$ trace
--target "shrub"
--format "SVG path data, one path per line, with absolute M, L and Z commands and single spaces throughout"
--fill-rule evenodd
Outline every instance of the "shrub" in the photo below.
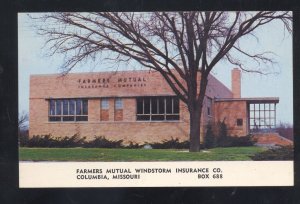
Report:
M 25 147 L 47 147 L 52 148 L 56 147 L 58 148 L 65 147 L 63 148 L 70 147 L 87 147 L 94 148 L 92 147 L 105 148 L 119 148 L 123 147 L 122 144 L 123 140 L 114 141 L 108 140 L 104 137 L 95 137 L 95 139 L 91 141 L 85 141 L 86 137 L 81 137 L 77 134 L 74 135 L 70 137 L 62 137 L 64 138 L 55 137 L 55 138 L 50 135 L 36 135 L 29 139 L 22 141 L 20 137 L 20 146 Z
M 212 129 L 212 125 L 209 123 L 208 125 L 207 123 L 206 129 L 206 133 L 204 139 L 204 147 L 207 148 L 211 148 L 215 146 L 215 136 Z
M 171 138 L 171 140 L 165 140 L 161 143 L 156 143 L 148 144 L 154 149 L 188 149 L 189 147 L 189 143 L 190 145 L 189 141 L 178 142 L 180 141 L 178 140 L 180 139 L 176 138 L 177 139 Z
M 228 136 L 227 133 L 227 125 L 225 123 L 225 118 L 223 121 L 219 123 L 219 136 L 220 138 L 224 138 Z
M 130 142 L 129 145 L 124 146 L 124 148 L 133 149 L 141 148 L 143 146 L 136 143 Z
M 85 141 L 85 137 L 82 137 L 82 138 L 77 134 L 76 134 L 71 137 L 65 137 L 61 139 L 57 138 L 56 138 L 55 142 L 55 146 L 58 147 L 78 147 L 83 145 Z
M 276 132 L 283 137 L 288 138 L 286 139 L 294 140 L 293 130 L 293 126 L 289 124 L 284 123 L 280 123 L 279 126 L 276 127 Z
M 100 148 L 120 148 L 124 146 L 122 144 L 123 140 L 112 141 L 105 138 L 106 137 L 101 136 L 99 137 L 95 137 L 95 139 L 91 141 L 87 142 L 84 143 L 84 147 L 95 148 L 95 147 Z
M 221 144 L 229 142 L 228 141 L 227 136 L 228 138 L 227 131 L 227 125 L 225 123 L 225 118 L 221 123 L 220 120 L 217 124 L 217 132 L 218 130 L 217 139 L 217 144 Z
M 240 137 L 236 137 L 228 136 L 228 131 L 227 126 L 225 123 L 225 119 L 221 122 L 219 121 L 218 123 L 213 126 L 214 125 L 208 124 L 207 127 L 206 134 L 204 140 L 204 142 L 205 148 L 220 147 L 229 147 L 248 146 L 253 146 L 256 142 L 252 137 L 251 135 L 244 136 Z M 214 129 L 217 134 L 215 136 L 214 134 Z
M 280 146 L 282 147 L 270 149 L 266 151 L 259 153 L 258 153 L 251 157 L 252 160 L 260 161 L 267 160 L 293 160 L 294 156 L 294 151 L 293 146 Z
M 57 140 L 55 140 L 55 139 L 50 136 L 52 135 L 34 135 L 33 137 L 29 139 L 26 146 L 29 147 L 55 147 L 57 144 Z
M 217 146 L 222 147 L 231 147 L 248 146 L 255 146 L 253 145 L 257 142 L 251 137 L 253 136 L 250 135 L 246 136 L 238 137 L 234 137 L 228 136 L 226 137 L 221 140 L 219 140 Z
M 19 141 L 19 145 L 22 147 L 23 147 L 27 146 L 29 139 L 29 137 L 28 130 L 19 130 L 19 139 L 18 137 Z
M 86 137 L 81 138 L 76 134 L 71 137 L 57 138 L 59 137 L 54 138 L 50 135 L 36 135 L 29 139 L 27 142 L 26 146 L 29 147 L 78 147 L 83 145 L 85 138 Z

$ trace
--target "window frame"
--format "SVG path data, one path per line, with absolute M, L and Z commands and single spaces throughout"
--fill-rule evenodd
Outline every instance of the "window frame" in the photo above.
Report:
M 109 110 L 109 98 L 101 98 L 100 105 L 101 110 Z
M 152 97 L 140 97 L 136 98 L 136 121 L 179 121 L 180 119 L 180 105 L 179 98 L 175 96 L 154 96 Z M 178 107 L 174 107 L 174 101 L 176 100 Z M 156 106 L 156 113 L 153 112 L 153 106 Z M 167 104 L 167 100 L 170 100 L 170 104 Z M 149 102 L 149 107 L 145 107 Z M 171 109 L 168 109 L 170 106 L 167 105 L 171 105 Z M 138 110 L 142 107 L 142 111 Z M 145 108 L 147 108 L 146 114 L 145 112 Z M 161 108 L 161 105 L 163 105 L 163 108 Z M 178 114 L 176 110 L 176 109 L 178 109 Z M 148 110 L 149 108 L 149 113 L 148 114 Z M 143 104 L 138 104 L 141 103 Z
M 249 126 L 250 132 L 255 132 L 266 129 L 274 129 L 276 126 L 276 103 L 265 103 L 261 102 L 263 103 L 249 103 Z
M 207 110 L 207 116 L 211 117 L 214 115 L 212 113 L 213 99 L 209 97 L 206 97 L 207 103 L 206 102 Z
M 115 98 L 115 105 L 114 103 L 115 107 L 115 110 L 123 110 L 123 99 L 121 98 Z
M 242 127 L 243 125 L 243 119 L 241 118 L 237 118 L 236 120 L 236 124 L 238 127 Z
M 88 99 L 76 98 L 65 98 L 61 99 L 59 98 L 57 99 L 49 99 L 48 104 L 48 121 L 51 122 L 81 122 L 88 121 Z M 73 102 L 73 110 L 71 111 L 70 110 L 71 105 L 70 104 L 72 100 Z M 77 108 L 79 103 L 81 107 L 80 112 L 79 114 Z M 60 114 L 57 114 L 57 110 L 59 110 Z M 86 113 L 84 113 L 84 109 L 86 109 Z M 73 111 L 73 115 L 69 113 L 72 112 Z M 50 103 L 55 103 L 53 107 L 53 104 Z M 86 107 L 83 106 L 86 105 Z M 67 108 L 67 110 L 64 109 Z

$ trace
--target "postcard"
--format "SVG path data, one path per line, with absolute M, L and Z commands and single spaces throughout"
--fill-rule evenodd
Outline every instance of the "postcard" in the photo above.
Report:
M 18 13 L 19 109 L 19 188 L 82 187 L 167 187 L 190 186 L 294 186 L 293 137 L 293 114 L 292 11 L 229 12 L 223 11 L 199 11 L 175 12 L 79 12 Z

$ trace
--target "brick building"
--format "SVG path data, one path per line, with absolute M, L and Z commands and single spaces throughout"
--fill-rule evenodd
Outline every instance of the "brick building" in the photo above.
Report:
M 158 72 L 148 71 L 120 71 L 118 72 L 80 73 L 71 73 L 63 77 L 57 74 L 37 75 L 32 75 L 30 79 L 30 125 L 29 132 L 30 136 L 49 134 L 58 137 L 70 136 L 77 134 L 92 139 L 96 136 L 103 136 L 111 140 L 124 140 L 125 143 L 132 142 L 140 143 L 155 142 L 177 138 L 183 141 L 189 139 L 189 115 L 186 105 L 178 99 L 169 86 Z M 275 127 L 276 115 L 276 103 L 280 102 L 278 98 L 241 98 L 241 89 L 240 85 L 241 75 L 239 69 L 232 69 L 232 91 L 211 75 L 209 77 L 202 117 L 202 123 L 204 127 L 209 121 L 213 122 L 224 121 L 228 128 L 228 133 L 233 136 L 243 136 L 248 134 L 252 131 L 264 130 Z M 202 142 L 205 128 L 202 127 L 201 140 Z

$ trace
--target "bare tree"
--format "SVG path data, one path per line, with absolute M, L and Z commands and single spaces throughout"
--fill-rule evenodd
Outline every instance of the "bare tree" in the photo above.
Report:
M 23 111 L 20 115 L 19 113 L 18 126 L 19 131 L 26 129 L 28 129 L 28 123 L 27 125 L 28 119 L 28 113 L 24 112 Z
M 43 22 L 37 24 L 38 33 L 46 37 L 46 44 L 50 49 L 50 56 L 59 53 L 65 55 L 64 74 L 68 72 L 79 63 L 91 59 L 111 60 L 115 63 L 136 61 L 144 67 L 158 71 L 168 83 L 176 95 L 187 105 L 190 116 L 190 151 L 200 151 L 200 121 L 206 89 L 210 72 L 221 59 L 226 60 L 245 71 L 262 73 L 261 66 L 256 69 L 244 67 L 234 53 L 238 53 L 258 63 L 274 63 L 268 52 L 262 53 L 249 53 L 245 47 L 239 45 L 239 40 L 244 36 L 255 36 L 254 30 L 273 21 L 277 20 L 283 23 L 285 29 L 291 32 L 291 12 L 280 12 L 262 11 L 260 12 L 162 12 L 140 13 L 111 13 L 107 12 L 93 13 L 50 13 L 32 18 Z
M 28 113 L 24 111 L 23 112 L 19 114 L 18 123 L 18 137 L 19 145 L 22 146 L 28 141 Z

